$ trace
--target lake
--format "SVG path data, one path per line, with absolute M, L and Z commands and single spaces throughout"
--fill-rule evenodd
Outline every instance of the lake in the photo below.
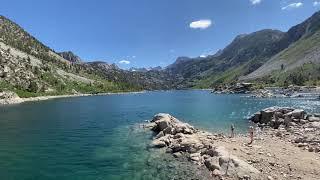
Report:
M 189 123 L 197 128 L 213 132 L 227 132 L 231 124 L 235 124 L 237 133 L 245 133 L 250 124 L 247 120 L 249 115 L 261 109 L 271 106 L 291 106 L 297 108 L 302 108 L 309 112 L 320 112 L 320 101 L 309 99 L 272 98 L 268 99 L 251 98 L 244 95 L 213 95 L 209 91 L 191 90 L 189 91 L 160 91 L 135 94 L 128 94 L 70 98 L 59 99 L 37 102 L 30 102 L 18 105 L 0 107 L 0 179 L 16 180 L 29 179 L 58 179 L 62 180 L 79 179 L 164 179 L 171 178 L 179 173 L 186 174 L 193 172 L 184 170 L 178 171 L 177 168 L 183 169 L 181 163 L 172 161 L 165 155 L 156 152 L 148 146 L 152 137 L 151 132 L 139 128 L 139 124 L 151 119 L 154 114 L 162 112 L 169 113 L 180 119 Z

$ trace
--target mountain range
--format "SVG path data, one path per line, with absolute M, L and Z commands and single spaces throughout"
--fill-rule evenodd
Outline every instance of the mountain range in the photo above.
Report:
M 4 16 L 0 16 L 0 89 L 16 91 L 21 97 L 64 94 L 113 92 L 170 89 L 201 88 L 210 88 L 217 86 L 236 83 L 242 81 L 268 85 L 286 86 L 291 84 L 300 85 L 317 85 L 320 81 L 320 12 L 317 12 L 308 19 L 284 32 L 277 30 L 267 29 L 247 34 L 238 35 L 229 45 L 215 54 L 204 57 L 191 58 L 187 57 L 180 57 L 172 64 L 164 68 L 159 67 L 153 68 L 132 68 L 128 70 L 123 70 L 116 65 L 101 61 L 86 62 L 72 52 L 56 52 L 39 41 L 18 25 Z

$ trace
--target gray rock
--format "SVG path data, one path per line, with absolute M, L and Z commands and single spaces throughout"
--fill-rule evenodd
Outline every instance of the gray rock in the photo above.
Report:
M 280 111 L 276 111 L 278 112 L 275 112 L 274 116 L 277 118 L 281 118 L 284 119 L 284 114 Z
M 158 139 L 164 136 L 164 132 L 162 131 L 160 131 L 155 138 L 156 139 Z
M 161 131 L 162 131 L 168 127 L 169 127 L 169 122 L 165 120 L 160 120 L 162 121 L 158 121 L 156 122 L 158 126 L 158 130 Z
M 175 158 L 179 158 L 182 157 L 182 153 L 180 152 L 175 152 L 177 153 L 173 153 L 173 155 Z
M 279 128 L 282 123 L 283 125 L 284 120 L 282 119 L 275 119 L 277 120 L 273 119 L 272 119 L 269 124 L 270 126 L 271 127 L 275 129 L 278 129 Z
M 200 153 L 192 153 L 192 155 L 191 153 L 189 157 L 190 159 L 190 160 L 199 162 L 201 160 L 201 156 Z
M 171 117 L 169 114 L 163 113 L 158 113 L 160 114 L 156 114 L 151 121 L 151 122 L 155 122 L 159 120 L 163 120 L 170 121 Z
M 275 110 L 273 109 L 266 109 L 262 111 L 261 112 L 261 119 L 260 123 L 262 123 L 266 124 L 270 122 L 273 117 Z
M 169 148 L 171 148 L 173 153 L 182 151 L 183 149 L 180 144 L 171 144 L 173 145 Z
M 293 111 L 289 113 L 291 114 L 293 118 L 299 119 L 303 119 L 304 117 L 305 111 L 301 109 L 296 109 Z M 288 112 L 287 114 L 289 114 Z
M 206 158 L 204 163 L 207 168 L 211 171 L 218 170 L 220 170 L 220 167 L 219 162 L 217 158 L 208 158 L 207 160 Z
M 312 116 L 310 117 L 308 117 L 308 121 L 311 122 L 320 122 L 320 117 L 316 117 Z
M 173 152 L 171 148 L 167 148 L 166 151 L 166 153 L 170 153 L 171 154 Z
M 250 118 L 250 122 L 251 121 L 255 123 L 259 123 L 261 119 L 261 112 L 257 112 Z
M 164 134 L 173 134 L 173 128 L 169 126 L 170 127 L 165 128 L 163 131 Z
M 271 176 L 268 176 L 267 179 L 269 180 L 273 180 L 275 179 Z
M 308 121 L 303 119 L 300 119 L 299 123 L 301 124 L 305 124 L 309 122 Z
M 289 126 L 289 123 L 293 122 L 292 121 L 292 119 L 290 115 L 285 115 L 284 120 L 284 122 L 285 126 Z
M 144 124 L 143 127 L 148 129 L 152 129 L 157 126 L 156 125 L 155 123 L 147 123 L 149 124 Z
M 206 149 L 204 152 L 204 154 L 206 154 L 212 157 L 216 155 L 216 151 L 215 150 L 211 148 L 212 149 Z
M 308 149 L 309 152 L 313 152 L 314 150 L 315 149 L 311 146 L 309 146 Z
M 158 139 L 157 139 L 152 142 L 152 146 L 158 148 L 162 148 L 166 146 L 166 143 Z
M 221 177 L 222 175 L 221 171 L 217 169 L 215 169 L 214 171 L 213 169 L 212 175 L 216 177 Z
M 289 122 L 288 125 L 288 127 L 294 126 L 298 125 L 294 122 Z

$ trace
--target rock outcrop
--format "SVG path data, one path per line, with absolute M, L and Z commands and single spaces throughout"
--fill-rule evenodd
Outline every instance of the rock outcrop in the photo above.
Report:
M 224 176 L 233 177 L 239 179 L 258 179 L 260 172 L 249 164 L 226 151 L 224 147 L 214 145 L 214 141 L 225 137 L 218 134 L 213 134 L 196 129 L 190 125 L 182 122 L 170 115 L 161 113 L 154 116 L 154 117 L 149 124 L 145 125 L 146 128 L 149 128 L 156 133 L 153 141 L 152 146 L 156 148 L 165 148 L 167 153 L 171 153 L 175 158 L 186 157 L 196 165 L 205 166 L 210 171 L 212 171 L 212 175 L 221 180 Z
M 22 103 L 23 101 L 16 93 L 9 91 L 3 91 L 5 92 L 0 92 L 0 105 L 15 104 Z
M 311 152 L 320 152 L 320 114 L 307 114 L 304 110 L 285 107 L 271 107 L 260 111 L 256 113 L 248 119 L 262 127 L 270 127 L 274 129 L 274 136 L 280 137 L 289 141 L 295 144 L 295 145 Z
M 219 86 L 215 88 L 214 88 L 212 92 L 216 94 L 246 94 L 252 92 L 254 90 L 253 85 L 252 83 L 247 83 L 241 82 L 243 83 L 237 83 L 233 85 L 227 85 Z
M 280 127 L 280 125 L 284 125 L 286 127 L 294 126 L 298 124 L 306 124 L 310 117 L 313 118 L 312 116 L 306 116 L 306 112 L 304 110 L 285 107 L 271 107 L 260 111 L 256 113 L 251 117 L 249 118 L 252 122 L 262 124 L 268 125 L 276 129 Z

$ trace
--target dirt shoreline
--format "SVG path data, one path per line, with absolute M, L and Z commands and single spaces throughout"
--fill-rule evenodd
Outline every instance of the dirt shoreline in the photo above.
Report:
M 239 135 L 233 138 L 226 138 L 220 139 L 214 142 L 214 146 L 221 146 L 225 147 L 227 151 L 245 161 L 261 172 L 261 179 L 276 180 L 281 180 L 285 179 L 290 180 L 318 180 L 320 176 L 320 154 L 300 148 L 290 142 L 285 138 L 276 136 L 277 132 L 272 129 L 264 129 L 258 137 L 256 137 L 252 145 L 248 145 L 250 138 L 246 135 Z M 230 177 L 226 179 L 235 179 Z

